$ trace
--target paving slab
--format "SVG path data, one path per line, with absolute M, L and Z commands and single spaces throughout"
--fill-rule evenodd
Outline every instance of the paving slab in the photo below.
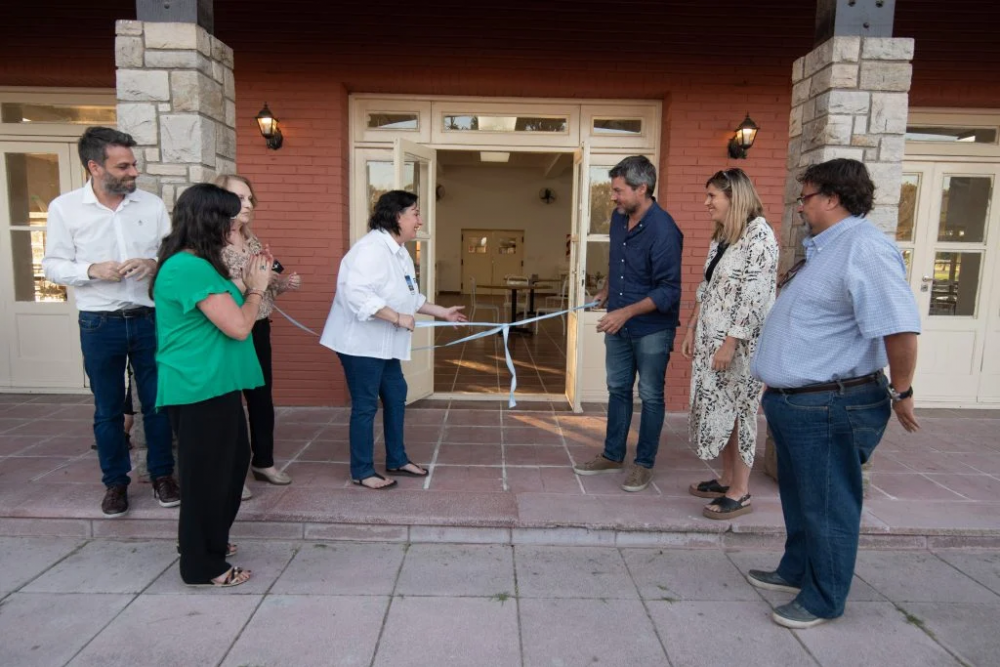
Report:
M 1000 552 L 941 550 L 934 552 L 937 556 L 985 587 L 1000 595 Z
M 174 667 L 192 665 L 214 665 L 219 663 L 261 601 L 259 596 L 238 596 L 216 597 L 142 595 L 129 606 L 127 612 L 119 615 L 68 664 L 72 667 L 120 667 Z
M 175 544 L 165 541 L 136 542 L 114 541 L 91 541 L 60 562 L 42 576 L 23 588 L 24 592 L 41 593 L 138 593 L 144 590 L 166 570 L 177 558 Z
M 931 667 L 959 667 L 960 663 L 892 604 L 885 602 L 864 602 L 850 605 L 843 617 L 807 630 L 792 631 L 822 667 L 857 667 L 863 665 L 888 665 Z
M 393 599 L 378 646 L 373 667 L 418 667 L 462 665 L 488 665 L 492 667 L 517 667 L 521 665 L 518 635 L 517 603 L 512 599 L 504 601 L 486 598 L 446 598 L 408 597 Z
M 521 599 L 519 602 L 525 667 L 549 667 L 555 665 L 641 665 L 645 667 L 670 666 L 644 605 L 636 600 Z
M 906 613 L 911 614 L 914 623 L 918 623 L 939 643 L 968 664 L 985 667 L 1000 663 L 1000 635 L 997 631 L 996 622 L 1000 617 L 1000 604 L 968 604 L 958 603 L 944 604 L 922 603 L 906 603 L 902 605 Z
M 396 595 L 449 596 L 494 596 L 500 594 L 514 595 L 515 591 L 513 556 L 513 547 L 496 545 L 426 544 L 413 544 L 407 551 L 395 590 Z
M 183 595 L 260 595 L 267 593 L 291 560 L 301 545 L 293 543 L 240 541 L 238 545 L 238 553 L 227 559 L 230 564 L 252 571 L 252 578 L 244 584 L 233 588 L 192 587 L 184 584 L 179 574 L 179 558 L 143 592 L 148 594 Z
M 133 595 L 82 594 L 78 595 L 16 593 L 0 602 L 0 664 L 21 667 L 48 667 L 65 664 L 133 600 Z
M 271 595 L 266 598 L 257 610 L 222 663 L 222 667 L 313 667 L 358 667 L 370 665 L 389 601 L 387 597 L 315 596 L 291 596 Z
M 727 601 L 750 601 L 759 600 L 759 596 L 723 552 L 718 550 L 654 549 L 623 549 L 622 553 L 629 571 L 644 600 Z
M 672 667 L 704 667 L 708 665 L 734 665 L 788 667 L 815 667 L 816 663 L 790 631 L 774 624 L 770 619 L 771 607 L 758 598 L 758 601 L 681 601 L 673 602 L 651 601 L 646 603 L 652 620 L 666 648 Z
M 1000 596 L 929 552 L 896 552 L 862 551 L 858 555 L 855 571 L 858 576 L 894 602 L 978 602 L 989 603 L 1000 602 Z
M 348 595 L 389 595 L 393 592 L 406 547 L 402 544 L 362 543 L 308 543 L 303 544 L 270 590 L 275 594 Z
M 569 547 L 519 546 L 515 549 L 515 563 L 519 596 L 523 598 L 571 598 L 638 599 L 638 593 L 618 549 L 598 547 Z
M 2 537 L 0 541 L 0 580 L 0 599 L 19 588 L 41 574 L 58 561 L 65 557 L 84 544 L 84 541 L 69 538 L 49 537 Z

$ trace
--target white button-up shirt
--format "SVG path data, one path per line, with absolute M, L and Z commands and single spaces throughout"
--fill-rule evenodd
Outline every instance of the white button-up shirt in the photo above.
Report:
M 148 294 L 149 279 L 125 278 L 119 282 L 90 279 L 86 271 L 93 264 L 108 261 L 123 262 L 130 259 L 155 259 L 162 240 L 170 231 L 171 225 L 165 205 L 159 197 L 141 190 L 126 195 L 116 209 L 112 210 L 100 203 L 93 190 L 92 182 L 88 181 L 83 187 L 58 197 L 49 204 L 44 258 L 42 265 L 46 277 L 52 282 L 75 287 L 76 304 L 80 311 L 112 311 L 139 306 L 154 306 Z
M 379 230 L 369 232 L 350 249 L 340 264 L 335 297 L 320 340 L 322 345 L 343 354 L 384 359 L 410 360 L 411 331 L 372 316 L 386 306 L 401 314 L 414 315 L 427 300 L 418 290 L 413 262 L 406 249 L 395 241 L 389 233 Z

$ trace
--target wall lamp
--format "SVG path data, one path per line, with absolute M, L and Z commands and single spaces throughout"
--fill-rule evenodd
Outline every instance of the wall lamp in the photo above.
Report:
M 268 149 L 276 150 L 282 147 L 283 140 L 278 119 L 274 117 L 265 102 L 264 106 L 255 118 L 258 124 L 261 135 L 265 138 Z
M 734 136 L 730 140 L 728 146 L 728 153 L 730 158 L 737 159 L 746 159 L 749 149 L 753 146 L 757 133 L 760 128 L 754 122 L 747 113 L 746 117 L 740 125 L 736 128 Z

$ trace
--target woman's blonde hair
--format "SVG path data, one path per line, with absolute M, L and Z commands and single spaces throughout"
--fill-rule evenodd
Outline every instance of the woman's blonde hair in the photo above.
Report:
M 258 202 L 255 191 L 249 179 L 243 176 L 235 174 L 224 174 L 218 176 L 214 181 L 214 185 L 228 190 L 229 183 L 232 181 L 237 181 L 246 185 L 250 192 L 250 201 L 255 210 L 258 204 Z M 241 228 L 241 232 L 246 239 L 250 239 L 253 235 L 247 224 Z
M 717 172 L 705 184 L 706 188 L 710 185 L 723 192 L 730 202 L 730 207 L 724 221 L 716 223 L 713 233 L 713 240 L 733 245 L 740 239 L 750 221 L 764 214 L 762 202 L 752 182 L 745 173 L 737 167 Z

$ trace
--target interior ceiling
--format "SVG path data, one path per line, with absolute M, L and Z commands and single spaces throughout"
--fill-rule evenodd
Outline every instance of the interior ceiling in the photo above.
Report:
M 508 162 L 482 162 L 479 151 L 457 150 L 437 150 L 438 164 L 445 168 L 459 166 L 466 167 L 477 166 L 537 169 L 541 172 L 550 171 L 554 174 L 560 172 L 572 163 L 572 153 L 540 153 L 510 150 L 510 156 Z

